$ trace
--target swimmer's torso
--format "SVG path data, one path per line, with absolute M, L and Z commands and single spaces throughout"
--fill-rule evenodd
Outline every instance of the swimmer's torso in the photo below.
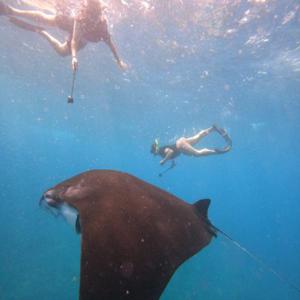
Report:
M 76 21 L 79 22 L 80 34 L 80 39 L 83 43 L 87 42 L 91 42 L 96 43 L 102 41 L 108 40 L 110 36 L 108 30 L 107 22 L 105 18 L 101 18 L 95 22 L 89 22 L 82 19 Z M 65 31 L 70 33 L 70 38 L 72 38 L 73 34 L 74 23 L 75 19 L 72 17 L 61 14 L 56 15 L 56 21 L 58 28 Z
M 176 144 L 172 144 L 174 145 L 169 145 L 162 147 L 160 147 L 159 151 L 159 155 L 163 157 L 167 156 L 166 155 L 165 150 L 167 149 L 171 149 L 173 152 L 171 156 L 170 155 L 170 159 L 174 159 L 180 155 L 180 152 L 176 146 Z

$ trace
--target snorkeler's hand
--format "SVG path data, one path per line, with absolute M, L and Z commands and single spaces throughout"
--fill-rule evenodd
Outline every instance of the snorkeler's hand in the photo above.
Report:
M 73 71 L 76 71 L 78 67 L 78 62 L 77 57 L 73 56 L 75 57 L 72 57 L 72 67 Z
M 118 63 L 119 67 L 124 71 L 126 71 L 128 69 L 128 65 L 123 61 L 121 59 Z
M 161 160 L 160 163 L 160 165 L 163 165 L 165 162 L 165 160 Z

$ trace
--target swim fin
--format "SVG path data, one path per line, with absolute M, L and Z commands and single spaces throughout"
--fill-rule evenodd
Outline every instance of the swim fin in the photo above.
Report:
M 227 135 L 227 133 L 224 129 L 220 127 L 215 124 L 212 125 L 212 126 L 216 132 L 217 131 L 221 136 L 223 136 Z
M 10 17 L 9 20 L 12 23 L 16 26 L 25 30 L 33 32 L 40 32 L 44 30 L 45 29 L 41 27 L 36 25 L 31 24 L 19 19 L 14 17 Z
M 225 140 L 229 146 L 232 146 L 232 141 L 226 130 L 217 126 L 215 123 L 212 127 L 214 128 L 214 130 L 218 132 Z M 227 152 L 226 150 L 225 152 Z

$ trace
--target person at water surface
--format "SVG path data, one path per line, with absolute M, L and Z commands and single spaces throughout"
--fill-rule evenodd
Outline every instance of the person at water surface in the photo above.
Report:
M 167 145 L 160 147 L 159 143 L 157 139 L 155 141 L 151 146 L 151 153 L 154 155 L 159 155 L 163 158 L 160 162 L 161 165 L 165 164 L 165 162 L 169 160 L 173 160 L 181 154 L 185 154 L 185 155 L 198 157 L 211 155 L 218 154 L 223 154 L 231 150 L 232 145 L 232 141 L 227 132 L 223 129 L 219 128 L 214 124 L 212 127 L 202 130 L 194 136 L 186 138 L 187 137 L 182 137 L 176 140 L 175 144 Z M 204 137 L 214 131 L 220 134 L 224 139 L 227 145 L 223 148 L 219 149 L 218 148 L 212 149 L 205 148 L 199 149 L 192 147 L 196 144 Z
M 104 6 L 100 0 L 82 0 L 77 14 L 71 16 L 71 13 L 67 13 L 68 9 L 62 5 L 64 2 L 58 1 L 53 10 L 53 14 L 46 13 L 42 10 L 25 10 L 15 8 L 0 1 L 0 15 L 5 15 L 9 17 L 11 22 L 17 26 L 30 31 L 36 32 L 43 36 L 46 39 L 59 55 L 64 56 L 72 55 L 72 66 L 73 70 L 77 70 L 78 64 L 77 53 L 89 43 L 97 43 L 101 41 L 105 42 L 110 48 L 119 67 L 124 70 L 128 66 L 120 59 L 108 29 L 108 25 L 107 20 L 103 14 Z M 61 42 L 44 29 L 39 26 L 55 27 L 67 32 L 68 32 L 69 36 L 64 42 Z M 24 18 L 39 24 L 40 26 L 32 25 L 18 18 Z

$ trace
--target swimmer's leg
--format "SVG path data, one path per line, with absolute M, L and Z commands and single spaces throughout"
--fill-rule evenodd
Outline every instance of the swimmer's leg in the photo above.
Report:
M 66 56 L 70 54 L 70 46 L 68 42 L 67 41 L 62 43 L 55 38 L 41 27 L 39 26 L 33 25 L 22 20 L 18 19 L 14 17 L 9 17 L 9 21 L 18 27 L 19 27 L 25 30 L 35 32 L 40 34 L 46 39 L 59 55 L 64 56 Z
M 181 149 L 184 154 L 189 155 L 196 156 L 196 157 L 212 155 L 217 154 L 219 153 L 214 149 L 202 148 L 204 149 L 197 149 L 193 147 L 189 144 L 185 144 Z
M 210 133 L 215 130 L 215 129 L 214 125 L 213 127 L 208 128 L 204 130 L 202 130 L 194 136 L 190 137 L 191 138 L 186 138 L 186 141 L 191 145 L 193 145 L 199 142 L 202 138 L 206 136 Z
M 62 43 L 46 31 L 44 30 L 39 32 L 49 43 L 58 54 L 62 56 L 67 56 L 71 54 L 70 43 L 67 41 L 66 41 Z
M 1 2 L 0 3 L 0 13 L 1 11 L 1 6 L 2 8 L 4 7 L 5 14 L 28 19 L 42 24 L 46 26 L 56 26 L 56 15 L 45 14 L 45 13 L 39 11 L 31 10 L 21 10 L 5 4 Z
M 184 145 L 180 147 L 180 149 L 183 153 L 197 157 L 213 155 L 218 154 L 223 154 L 231 150 L 231 146 L 227 146 L 222 149 L 211 149 L 205 148 L 201 149 L 197 149 L 193 147 L 189 144 L 184 144 Z
M 38 33 L 44 30 L 45 29 L 41 27 L 36 25 L 33 25 L 22 20 L 14 17 L 10 17 L 9 20 L 12 23 L 16 26 L 25 30 L 33 32 L 37 32 Z
M 127 66 L 126 63 L 123 62 L 119 56 L 118 51 L 117 53 L 116 47 L 113 42 L 110 36 L 110 35 L 104 39 L 104 42 L 107 44 L 111 51 L 118 65 L 122 70 L 126 70 Z

